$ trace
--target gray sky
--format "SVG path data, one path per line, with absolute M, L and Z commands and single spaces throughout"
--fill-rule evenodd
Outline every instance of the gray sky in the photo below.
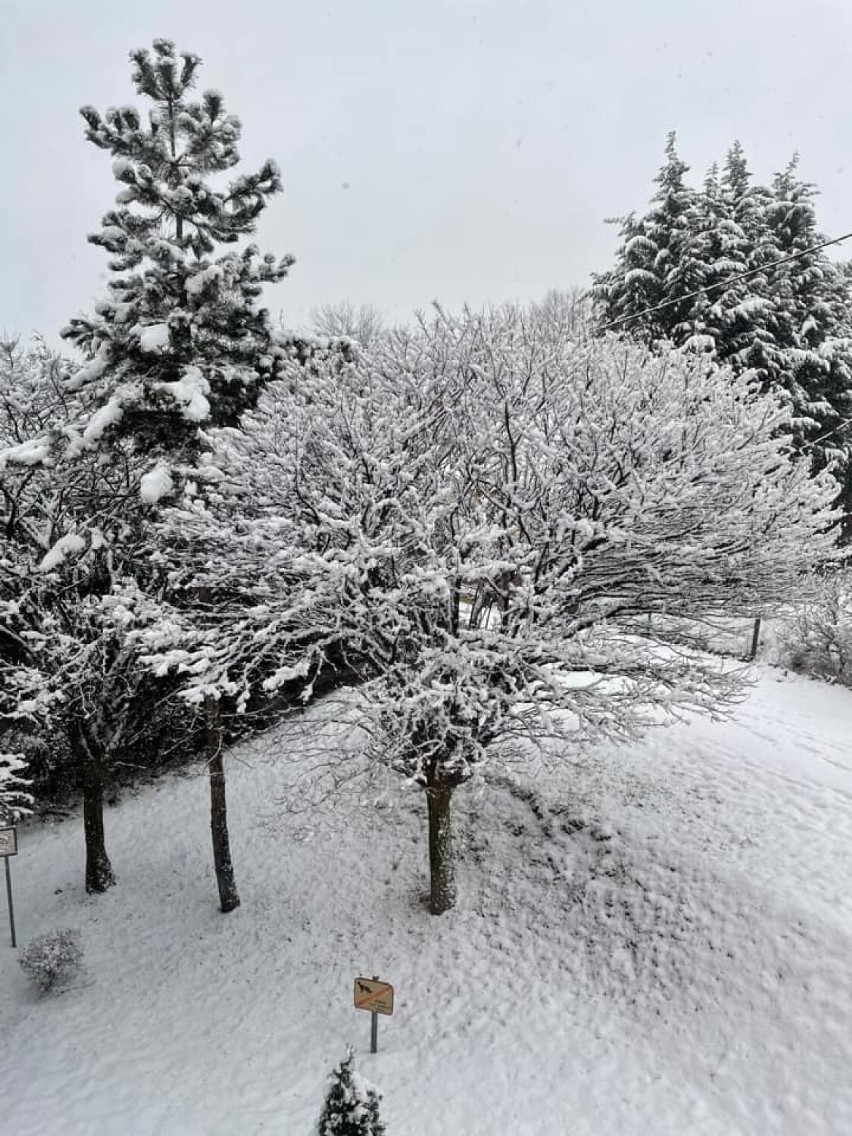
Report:
M 373 303 L 397 320 L 437 298 L 448 305 L 540 297 L 547 289 L 587 283 L 589 272 L 609 267 L 616 237 L 603 218 L 645 206 L 669 129 L 678 130 L 680 150 L 697 177 L 739 137 L 759 178 L 766 178 L 798 149 L 804 175 L 820 187 L 819 224 L 831 236 L 852 229 L 852 0 L 368 0 L 147 0 L 131 4 L 115 0 L 0 0 L 0 117 L 4 154 L 0 193 L 0 331 L 42 331 L 53 341 L 60 326 L 104 292 L 106 254 L 85 241 L 115 197 L 109 155 L 84 141 L 78 107 L 134 103 L 127 52 L 161 35 L 202 56 L 199 87 L 218 87 L 242 122 L 245 168 L 270 155 L 282 168 L 285 190 L 263 215 L 257 239 L 264 251 L 297 256 L 290 278 L 269 292 L 269 306 L 294 326 L 323 302 Z

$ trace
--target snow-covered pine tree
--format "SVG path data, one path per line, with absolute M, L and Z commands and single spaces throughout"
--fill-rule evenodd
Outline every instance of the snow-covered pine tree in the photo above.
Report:
M 694 299 L 695 308 L 702 313 L 702 331 L 719 360 L 748 350 L 753 342 L 752 327 L 752 311 L 747 303 L 749 282 L 737 279 L 749 270 L 750 243 L 736 216 L 736 210 L 715 163 L 705 176 L 703 191 L 696 196 L 695 207 L 701 254 L 705 264 L 704 283 L 707 293 Z
M 785 392 L 793 407 L 795 445 L 807 447 L 817 471 L 832 461 L 846 512 L 852 511 L 852 466 L 845 432 L 837 427 L 849 416 L 852 379 L 849 312 L 852 307 L 850 276 L 831 263 L 824 251 L 804 252 L 822 239 L 815 222 L 812 187 L 796 179 L 795 163 L 775 177 L 770 188 L 754 183 L 741 143 L 735 142 L 726 155 L 721 174 L 711 168 L 702 191 L 689 196 L 682 182 L 686 168 L 679 161 L 670 135 L 666 163 L 656 178 L 660 187 L 646 216 L 629 218 L 613 269 L 595 277 L 590 293 L 601 325 L 630 316 L 617 330 L 651 345 L 667 339 L 679 346 L 689 343 L 704 345 L 737 373 L 752 370 L 764 386 Z M 656 312 L 643 314 L 643 307 L 684 296 L 700 287 L 710 291 Z M 793 253 L 805 254 L 780 266 L 773 262 Z
M 844 487 L 844 499 L 849 512 L 850 475 L 849 432 L 842 424 L 852 416 L 852 298 L 846 277 L 817 245 L 827 238 L 817 228 L 814 203 L 817 188 L 797 177 L 797 156 L 774 176 L 765 213 L 765 246 L 768 259 L 778 260 L 796 253 L 796 258 L 767 269 L 768 321 L 772 342 L 768 360 L 769 380 L 787 391 L 797 412 L 796 433 L 798 445 L 810 445 L 815 468 L 821 468 L 831 461 L 837 463 L 836 476 Z
M 659 250 L 647 234 L 644 218 L 637 219 L 634 212 L 623 217 L 609 218 L 608 223 L 619 225 L 619 245 L 616 252 L 616 266 L 606 273 L 594 274 L 589 294 L 595 305 L 602 322 L 620 325 L 629 319 L 633 327 L 633 317 L 661 303 L 662 285 L 656 271 L 656 260 Z M 644 341 L 652 341 L 663 333 L 659 324 L 649 318 L 636 322 L 635 337 Z
M 695 210 L 696 193 L 684 181 L 689 168 L 678 155 L 674 132 L 667 136 L 664 162 L 654 179 L 658 187 L 647 213 L 638 220 L 633 214 L 621 219 L 620 245 L 616 253 L 616 265 L 609 272 L 595 276 L 591 295 L 600 306 L 602 322 L 611 322 L 635 316 L 649 308 L 673 300 L 703 286 L 705 265 L 700 256 L 700 241 Z M 631 330 L 638 331 L 638 337 L 651 343 L 665 338 L 681 343 L 701 329 L 695 318 L 695 305 L 688 302 L 670 306 L 642 317 Z
M 171 40 L 156 39 L 151 52 L 143 49 L 131 52 L 133 85 L 150 104 L 147 120 L 133 107 L 110 108 L 103 116 L 92 107 L 83 107 L 87 140 L 114 155 L 113 173 L 122 186 L 115 208 L 104 216 L 101 230 L 89 238 L 112 254 L 109 297 L 97 306 L 94 318 L 74 318 L 62 334 L 90 357 L 69 381 L 73 390 L 87 390 L 98 405 L 84 432 L 82 443 L 89 448 L 128 438 L 148 463 L 137 484 L 142 501 L 152 506 L 171 494 L 189 470 L 198 476 L 202 427 L 237 424 L 240 414 L 255 403 L 260 390 L 300 348 L 300 342 L 276 334 L 258 301 L 264 284 L 282 280 L 292 263 L 292 257 L 261 256 L 254 245 L 215 256 L 220 245 L 233 245 L 254 232 L 259 215 L 281 186 L 277 165 L 267 160 L 256 173 L 239 175 L 223 188 L 215 178 L 239 163 L 240 120 L 225 111 L 222 95 L 209 89 L 197 101 L 190 98 L 201 59 L 190 53 L 177 53 Z M 228 846 L 219 700 L 210 695 L 204 707 L 208 743 L 214 860 L 223 912 L 239 905 Z
M 766 214 L 770 196 L 765 187 L 754 183 L 742 145 L 736 140 L 726 154 L 721 177 L 721 199 L 726 213 L 740 237 L 730 250 L 734 263 L 738 265 L 737 272 L 721 278 L 721 285 L 712 297 L 726 314 L 716 346 L 718 359 L 729 363 L 737 372 L 752 368 L 765 385 L 770 381 L 770 357 L 774 344 L 769 324 L 769 311 L 772 304 L 765 267 L 772 258 L 766 246 Z M 750 273 L 746 279 L 733 278 L 741 273 Z
M 677 301 L 655 317 L 665 330 L 665 336 L 678 344 L 687 341 L 701 329 L 700 308 L 693 300 L 679 300 L 706 285 L 706 265 L 701 256 L 701 236 L 696 214 L 696 192 L 684 181 L 690 167 L 679 157 L 676 146 L 676 136 L 673 132 L 668 135 L 665 151 L 666 160 L 655 179 L 659 188 L 653 200 L 651 212 L 645 221 L 651 239 L 660 250 L 656 267 L 663 283 L 661 299 Z
M 293 261 L 291 257 L 260 256 L 254 245 L 215 256 L 217 249 L 250 235 L 270 196 L 281 189 L 279 171 L 272 161 L 220 188 L 214 177 L 239 163 L 240 120 L 226 112 L 221 93 L 208 89 L 198 101 L 190 98 L 201 60 L 195 54 L 177 53 L 171 40 L 156 39 L 152 51 L 132 51 L 134 87 L 151 103 L 146 120 L 134 107 L 110 108 L 103 116 L 91 106 L 82 108 L 87 140 L 114 155 L 113 173 L 121 185 L 116 207 L 105 214 L 101 229 L 88 238 L 111 253 L 109 294 L 92 317 L 74 317 L 62 335 L 88 355 L 88 361 L 70 380 L 74 388 L 93 386 L 100 404 L 86 438 L 90 446 L 114 432 L 132 435 L 142 451 L 159 458 L 141 479 L 142 498 L 153 502 L 170 491 L 173 481 L 172 463 L 193 457 L 201 424 L 235 424 L 242 410 L 254 404 L 261 386 L 276 375 L 289 350 L 274 335 L 267 311 L 257 304 L 264 284 L 282 280 Z
M 330 1085 L 322 1112 L 316 1130 L 317 1136 L 384 1136 L 386 1129 L 380 1118 L 379 1105 L 381 1094 L 377 1089 L 358 1074 L 354 1068 L 354 1052 L 351 1046 L 347 1048 L 346 1056 L 334 1070 L 330 1077 Z

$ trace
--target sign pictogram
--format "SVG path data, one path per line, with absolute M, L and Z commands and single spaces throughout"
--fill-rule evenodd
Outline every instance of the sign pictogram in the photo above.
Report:
M 394 987 L 389 983 L 357 976 L 354 983 L 354 1002 L 355 1008 L 386 1015 L 393 1015 Z

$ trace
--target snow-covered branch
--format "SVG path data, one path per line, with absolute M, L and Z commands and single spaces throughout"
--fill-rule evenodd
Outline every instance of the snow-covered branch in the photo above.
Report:
M 343 661 L 366 681 L 361 694 L 374 709 L 372 738 L 386 760 L 421 782 L 464 780 L 495 739 L 513 733 L 559 732 L 574 741 L 625 732 L 685 709 L 708 710 L 734 695 L 738 682 L 723 666 L 667 642 L 666 620 L 637 624 L 639 614 L 666 613 L 679 619 L 765 611 L 783 601 L 812 560 L 832 556 L 830 478 L 811 479 L 806 464 L 792 459 L 783 430 L 789 412 L 778 399 L 692 353 L 654 352 L 615 339 L 580 342 L 542 307 L 452 317 L 440 312 L 413 332 L 389 333 L 348 363 L 334 356 L 325 365 L 272 384 L 238 430 L 211 431 L 215 492 L 167 515 L 170 536 L 180 551 L 173 570 L 187 589 L 204 587 L 213 598 L 203 610 L 147 632 L 151 664 L 183 672 L 187 697 L 199 700 L 214 691 L 247 702 L 253 690 L 302 680 L 308 696 L 313 676 L 332 660 Z

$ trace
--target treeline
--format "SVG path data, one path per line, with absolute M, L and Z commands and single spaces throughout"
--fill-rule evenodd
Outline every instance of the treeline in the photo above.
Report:
M 655 178 L 657 188 L 645 214 L 618 218 L 619 240 L 614 267 L 596 276 L 591 292 L 601 323 L 651 344 L 666 341 L 708 352 L 738 373 L 750 370 L 766 389 L 782 390 L 790 400 L 796 446 L 809 452 L 816 470 L 832 463 L 844 511 L 852 512 L 852 466 L 848 455 L 852 414 L 852 277 L 845 266 L 831 260 L 826 249 L 817 247 L 827 239 L 818 229 L 815 212 L 816 187 L 799 177 L 796 157 L 767 184 L 759 184 L 750 173 L 742 146 L 734 143 L 720 167 L 713 165 L 700 185 L 690 183 L 673 134 L 667 139 L 665 161 Z

